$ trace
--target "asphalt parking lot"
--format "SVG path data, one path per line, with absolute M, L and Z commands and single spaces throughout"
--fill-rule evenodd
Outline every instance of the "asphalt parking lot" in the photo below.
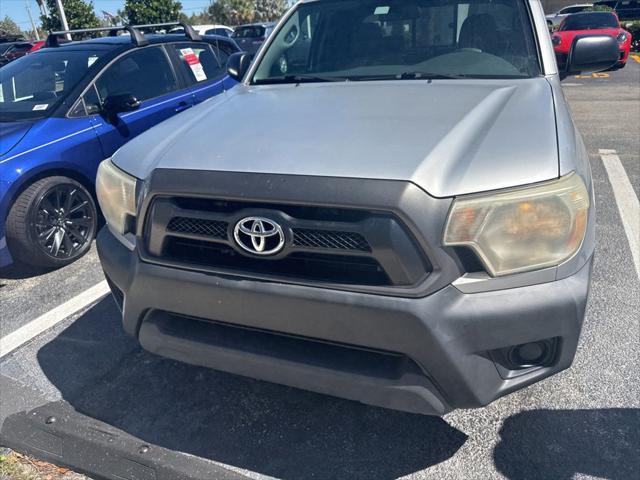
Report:
M 119 478 L 171 478 L 171 472 L 186 471 L 195 478 L 311 478 L 510 479 L 637 478 L 640 467 L 640 275 L 618 205 L 637 203 L 640 196 L 640 56 L 623 70 L 566 79 L 564 89 L 590 154 L 596 192 L 597 244 L 592 289 L 579 350 L 573 368 L 479 410 L 457 411 L 440 418 L 401 413 L 177 363 L 144 352 L 122 331 L 117 309 L 110 297 L 102 298 L 0 358 L 0 443 L 52 459 L 77 462 L 73 466 L 90 471 L 102 471 L 117 464 Z M 51 311 L 104 280 L 94 248 L 84 259 L 59 271 L 43 272 L 12 268 L 0 270 L 0 342 L 35 319 L 47 319 Z M 603 156 L 618 157 L 636 198 L 625 198 Z M 56 314 L 64 318 L 64 308 Z

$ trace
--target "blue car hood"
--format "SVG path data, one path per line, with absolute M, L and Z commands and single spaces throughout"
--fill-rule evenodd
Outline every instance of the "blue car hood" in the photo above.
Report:
M 13 149 L 25 136 L 31 128 L 37 121 L 21 121 L 17 122 L 0 122 L 0 155 L 4 155 Z

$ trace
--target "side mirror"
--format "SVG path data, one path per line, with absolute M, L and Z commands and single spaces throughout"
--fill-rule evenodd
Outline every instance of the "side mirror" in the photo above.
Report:
M 117 114 L 132 111 L 138 109 L 140 105 L 140 101 L 131 94 L 120 94 L 116 95 L 111 95 L 106 98 L 103 103 L 102 106 L 103 111 L 108 119 L 116 119 Z
M 238 81 L 241 81 L 248 70 L 252 60 L 253 56 L 246 52 L 239 52 L 233 54 L 228 58 L 227 67 L 227 72 L 230 77 Z
M 567 60 L 565 76 L 573 74 L 588 73 L 603 71 L 608 69 L 615 65 L 619 59 L 619 47 L 615 38 L 607 35 L 579 35 L 574 38 Z

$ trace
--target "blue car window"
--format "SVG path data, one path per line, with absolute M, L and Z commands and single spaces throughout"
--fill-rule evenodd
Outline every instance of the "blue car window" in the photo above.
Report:
M 193 44 L 181 43 L 172 45 L 176 52 L 191 84 L 219 78 L 224 74 L 223 67 L 214 54 L 210 46 L 206 44 Z
M 178 89 L 178 85 L 167 57 L 161 47 L 149 47 L 134 51 L 122 57 L 108 67 L 106 71 L 96 80 L 96 85 L 100 98 L 104 101 L 109 95 L 130 94 L 141 101 L 158 97 Z
M 83 100 L 87 116 L 88 115 L 96 114 L 101 111 L 101 102 L 96 90 L 95 85 L 94 85 L 83 95 Z
M 83 116 L 96 114 L 100 113 L 102 109 L 101 102 L 97 94 L 95 84 L 91 86 L 69 111 L 68 116 L 72 118 L 82 117 Z

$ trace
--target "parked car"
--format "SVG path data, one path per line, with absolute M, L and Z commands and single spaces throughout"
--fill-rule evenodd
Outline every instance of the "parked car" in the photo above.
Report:
M 24 37 L 21 35 L 14 35 L 2 33 L 0 33 L 0 45 L 6 43 L 10 43 L 20 41 L 26 41 Z
M 235 28 L 233 33 L 231 36 L 242 50 L 252 54 L 256 53 L 262 44 L 269 36 L 275 27 L 275 23 L 271 22 L 269 23 L 258 23 L 242 25 Z
M 630 20 L 640 20 L 640 1 L 636 0 L 601 0 L 594 3 L 595 6 L 605 6 L 611 8 L 616 14 L 621 21 Z
M 224 25 L 212 24 L 205 25 L 195 25 L 191 27 L 199 34 L 202 35 L 218 35 L 227 37 L 231 37 L 234 30 L 230 27 Z M 177 27 L 172 29 L 167 33 L 177 34 L 175 33 L 184 34 L 184 27 Z
M 588 35 L 608 35 L 616 39 L 619 51 L 619 57 L 617 63 L 612 68 L 617 69 L 624 68 L 629 56 L 632 39 L 631 33 L 622 28 L 616 15 L 611 12 L 587 12 L 589 13 L 574 14 L 567 17 L 561 24 L 558 30 L 552 36 L 552 41 L 558 64 L 561 70 L 565 65 L 574 40 L 577 36 Z
M 554 13 L 546 15 L 546 20 L 550 28 L 554 28 L 558 26 L 568 15 L 581 12 L 588 11 L 593 7 L 593 3 L 584 3 L 582 4 L 577 4 L 566 6 Z
M 10 50 L 15 42 L 3 42 L 1 43 L 0 44 L 0 56 L 4 54 L 6 51 Z
M 219 35 L 227 37 L 232 37 L 234 30 L 230 27 L 223 25 L 216 25 L 211 28 L 207 29 L 204 33 L 208 35 Z
M 247 52 L 230 56 L 227 72 L 243 82 L 224 97 L 212 100 L 135 138 L 99 166 L 96 192 L 107 222 L 97 238 L 98 253 L 126 328 L 147 350 L 182 361 L 398 410 L 439 415 L 455 408 L 479 407 L 569 367 L 575 355 L 588 296 L 595 239 L 595 214 L 589 158 L 563 95 L 551 41 L 538 0 L 449 0 L 400 0 L 384 3 L 374 0 L 302 0 L 289 11 L 252 63 Z M 617 42 L 607 34 L 576 40 L 567 73 L 604 70 L 618 61 Z M 284 75 L 280 64 L 299 41 L 310 42 L 305 62 L 290 63 Z
M 5 65 L 27 54 L 33 47 L 33 43 L 21 41 L 22 42 L 16 42 L 4 43 L 0 44 L 0 67 Z
M 106 37 L 51 46 L 19 59 L 0 69 L 0 266 L 8 265 L 14 258 L 29 264 L 50 267 L 60 266 L 74 261 L 88 250 L 99 223 L 94 198 L 94 180 L 99 161 L 110 156 L 122 145 L 144 131 L 166 119 L 232 87 L 236 82 L 226 74 L 226 59 L 239 49 L 229 38 L 208 36 L 202 38 L 196 34 L 143 36 L 136 28 L 127 27 L 131 35 Z M 50 45 L 56 45 L 58 41 L 52 39 Z

